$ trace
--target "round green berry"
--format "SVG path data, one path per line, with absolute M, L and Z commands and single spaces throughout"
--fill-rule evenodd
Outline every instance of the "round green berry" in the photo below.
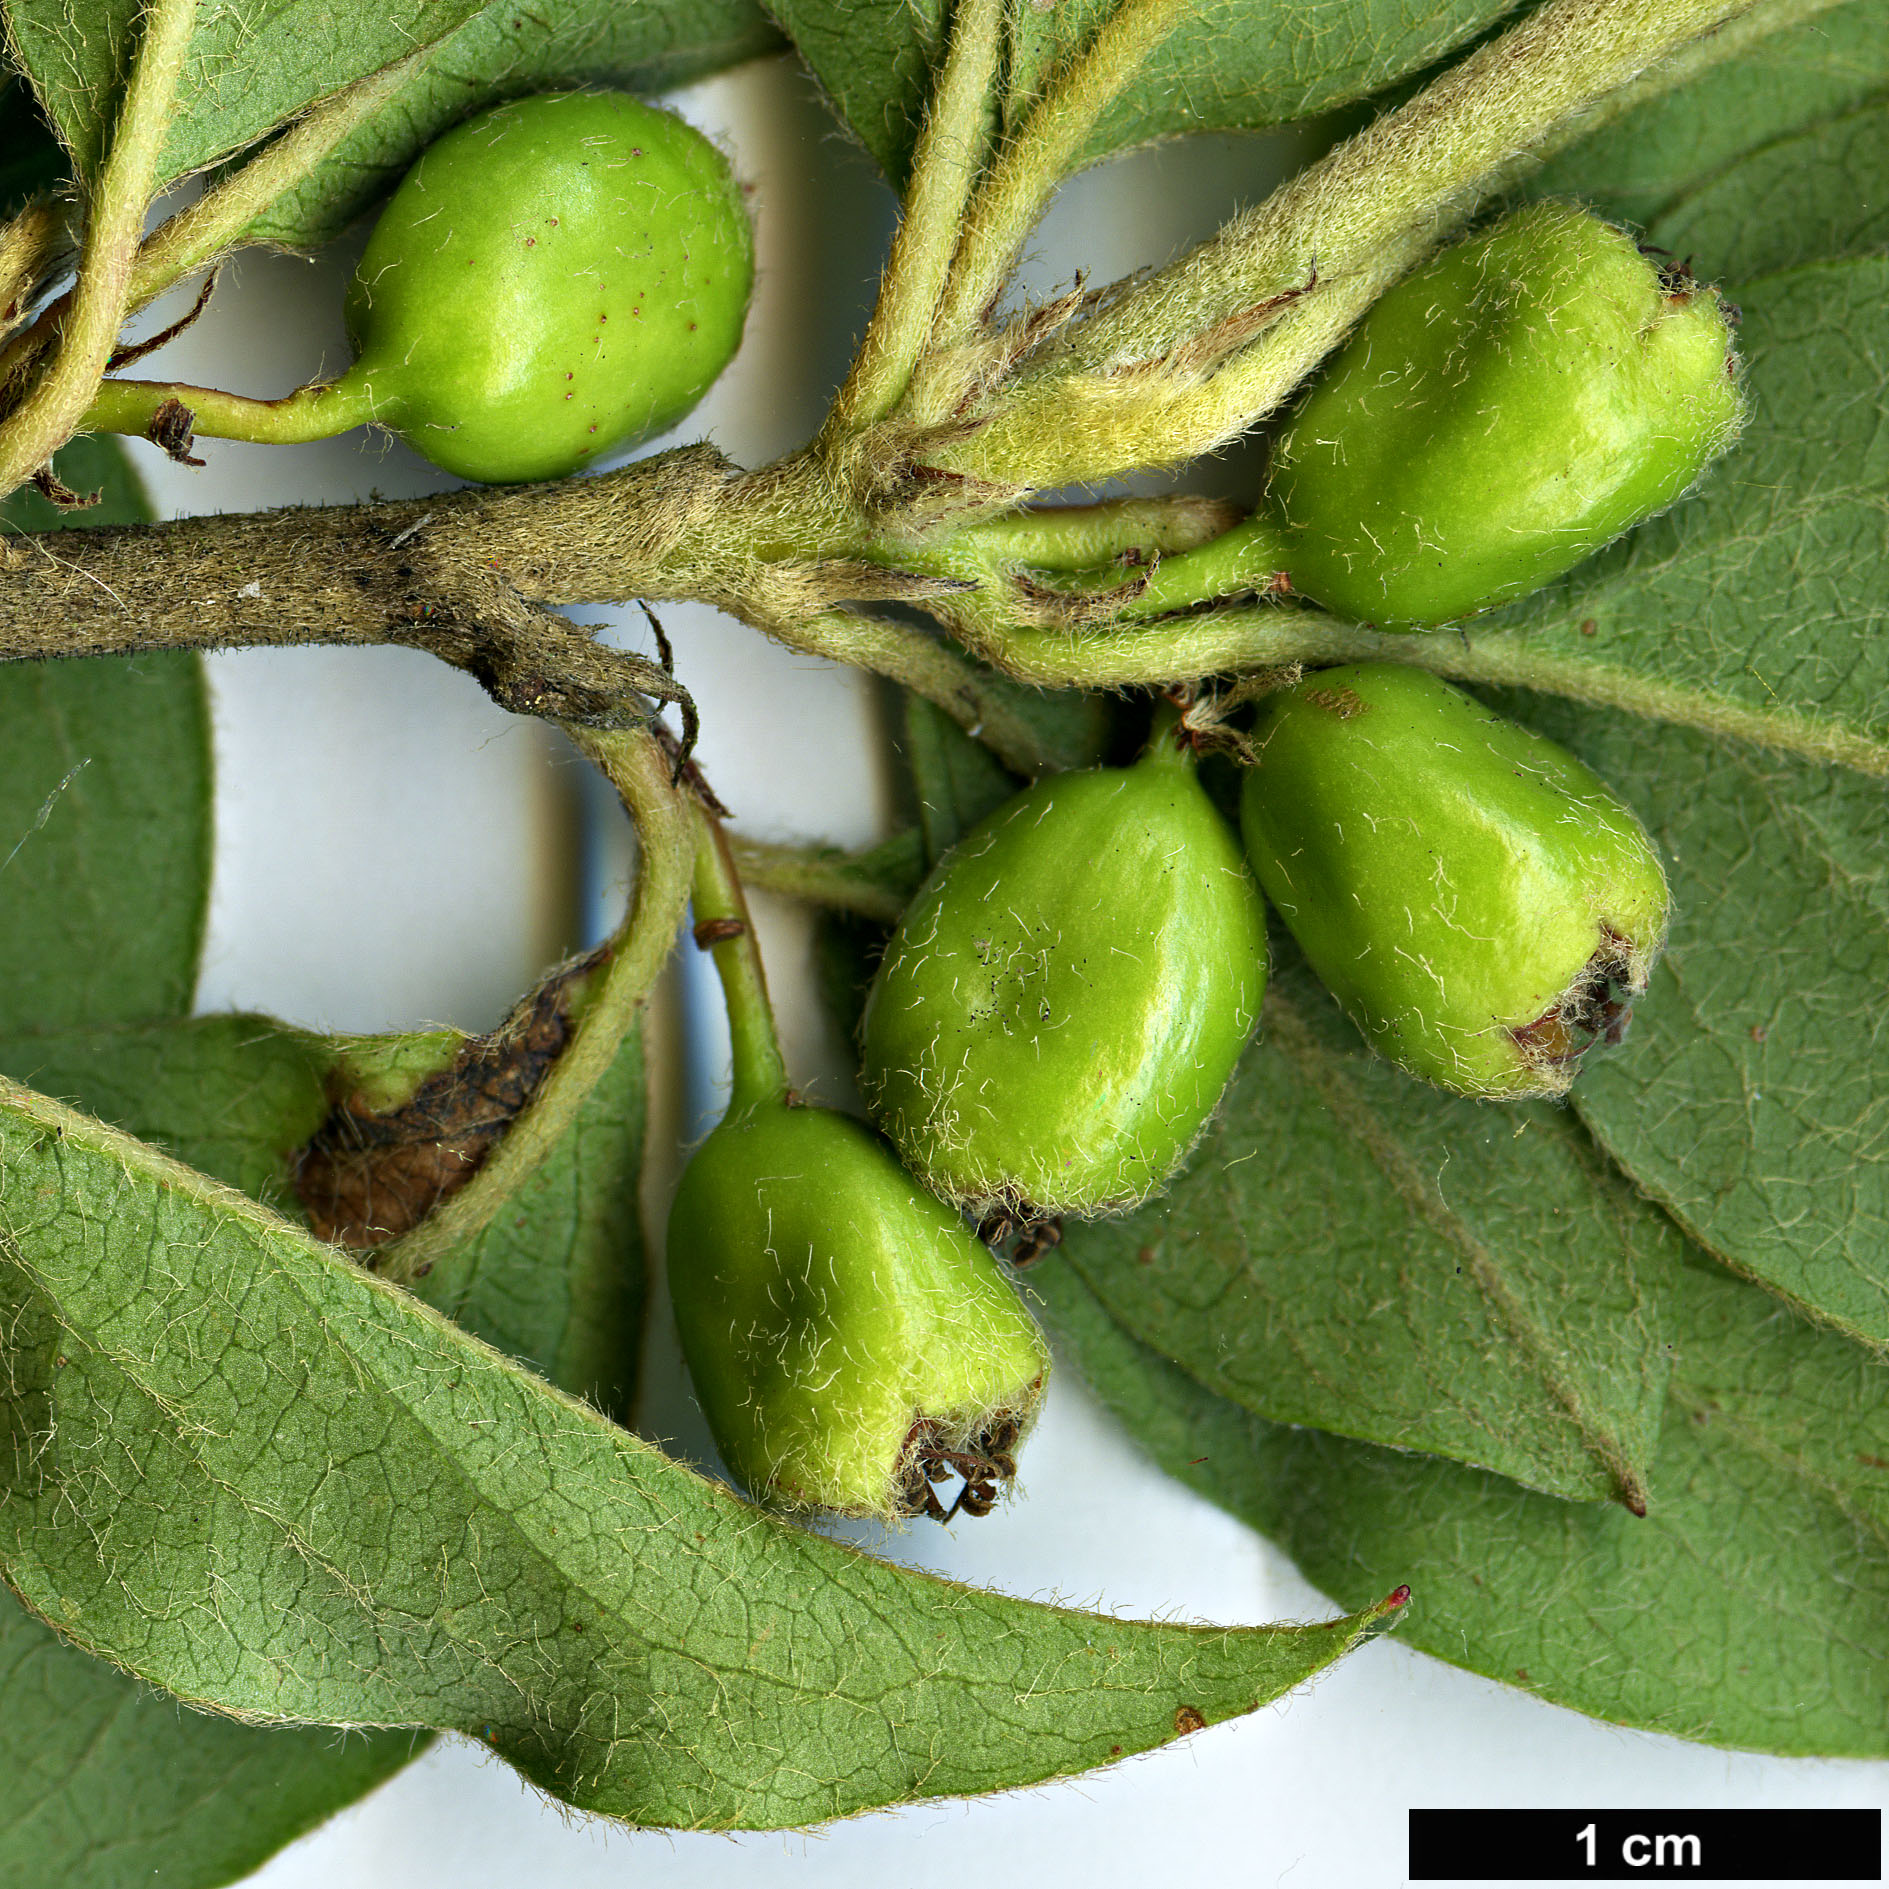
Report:
M 1442 623 L 1529 593 L 1557 577 L 1628 528 L 1671 505 L 1734 438 L 1743 414 L 1726 307 L 1714 291 L 1644 255 L 1627 234 L 1572 206 L 1546 202 L 1518 211 L 1483 233 L 1448 249 L 1378 301 L 1278 439 L 1264 517 L 1284 535 L 1280 556 L 1293 588 L 1334 613 L 1391 627 Z
M 692 409 L 732 357 L 741 339 L 752 279 L 752 235 L 739 189 L 716 147 L 679 118 L 622 93 L 562 93 L 522 99 L 484 112 L 434 142 L 408 173 L 378 220 L 348 294 L 348 323 L 359 357 L 330 395 L 337 409 L 358 401 L 443 469 L 470 479 L 506 483 L 555 477 L 672 427 Z

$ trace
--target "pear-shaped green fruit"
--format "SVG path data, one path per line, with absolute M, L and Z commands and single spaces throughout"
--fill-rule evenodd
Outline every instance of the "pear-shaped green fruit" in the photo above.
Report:
M 1557 577 L 1628 528 L 1671 505 L 1734 438 L 1743 415 L 1726 308 L 1715 292 L 1643 255 L 1627 234 L 1572 206 L 1546 202 L 1515 212 L 1484 233 L 1448 249 L 1378 301 L 1278 439 L 1261 529 L 1282 534 L 1278 558 L 1295 589 L 1334 613 L 1391 627 L 1443 623 L 1529 593 Z
M 872 985 L 862 1025 L 864 1092 L 907 1162 L 940 1195 L 979 1212 L 1092 1215 L 1129 1208 L 1175 1172 L 1210 1117 L 1257 1020 L 1266 972 L 1263 905 L 1232 833 L 1201 787 L 1190 758 L 1162 737 L 1136 766 L 1046 777 L 999 809 L 941 860 L 902 919 Z
M 727 1465 L 756 1499 L 786 1508 L 885 1518 L 941 1511 L 931 1483 L 948 1475 L 962 1478 L 961 1504 L 975 1514 L 987 1509 L 1040 1405 L 1050 1360 L 1037 1325 L 989 1253 L 950 1210 L 919 1186 L 868 1127 L 833 1112 L 770 1101 L 738 1107 L 707 1139 L 687 1167 L 668 1222 L 668 1273 L 678 1327 L 698 1398 Z
M 1569 1087 L 1582 1054 L 1598 1036 L 1617 1041 L 1665 938 L 1668 888 L 1651 842 L 1631 811 L 1576 757 L 1425 672 L 1389 664 L 1323 670 L 1266 702 L 1253 737 L 1259 758 L 1242 785 L 1242 827 L 1249 855 L 1264 889 L 1321 979 L 1381 1054 L 1421 1077 L 1469 1096 L 1558 1095 Z
M 470 479 L 502 483 L 557 477 L 674 425 L 692 409 L 737 350 L 752 283 L 752 235 L 739 189 L 718 150 L 679 118 L 620 92 L 531 96 L 484 112 L 434 142 L 409 171 L 378 220 L 348 294 L 347 316 L 359 358 L 325 398 L 337 413 L 364 409 L 446 470 Z

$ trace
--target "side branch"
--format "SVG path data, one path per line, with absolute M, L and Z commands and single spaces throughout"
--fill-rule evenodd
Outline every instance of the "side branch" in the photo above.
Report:
M 654 663 L 596 644 L 590 632 L 524 597 L 493 562 L 469 555 L 478 540 L 479 507 L 457 496 L 415 502 L 183 520 L 174 524 L 0 539 L 0 661 L 287 645 L 397 645 L 421 649 L 469 673 L 508 710 L 604 728 L 635 726 L 648 719 L 647 695 L 682 700 L 681 693 Z
M 0 537 L 0 661 L 305 644 L 416 647 L 470 673 L 507 709 L 605 731 L 647 721 L 649 697 L 687 702 L 668 672 L 634 654 L 609 649 L 545 605 L 675 599 L 709 602 L 796 648 L 883 674 L 916 689 L 987 740 L 1008 763 L 1033 774 L 1049 761 L 1009 687 L 922 629 L 840 610 L 841 602 L 927 602 L 962 588 L 959 580 L 902 571 L 856 557 L 848 518 L 836 514 L 808 457 L 745 475 L 712 448 L 698 444 L 598 477 L 535 487 L 464 491 L 420 500 L 194 518 L 161 525 Z

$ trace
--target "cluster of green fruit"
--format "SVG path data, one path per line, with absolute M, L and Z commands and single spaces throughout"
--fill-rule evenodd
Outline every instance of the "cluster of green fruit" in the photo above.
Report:
M 669 1223 L 673 1302 L 698 1394 L 728 1464 L 758 1498 L 872 1516 L 945 1512 L 933 1486 L 954 1476 L 971 1513 L 989 1506 L 1040 1403 L 1049 1360 L 1033 1320 L 963 1216 L 1019 1222 L 1125 1211 L 1169 1180 L 1203 1132 L 1261 1015 L 1269 898 L 1317 973 L 1376 1048 L 1412 1073 L 1468 1096 L 1559 1095 L 1595 1038 L 1617 1039 L 1664 939 L 1668 895 L 1656 854 L 1634 816 L 1575 758 L 1416 667 L 1380 664 L 1321 671 L 1265 699 L 1251 733 L 1238 838 L 1201 785 L 1187 721 L 1167 706 L 1136 765 L 1046 778 L 1017 796 L 940 861 L 890 940 L 862 1021 L 863 1087 L 883 1134 L 790 1098 L 776 1049 L 741 1049 L 729 1113 L 688 1165 Z M 1723 304 L 1580 210 L 1540 204 L 1447 251 L 1381 301 L 1277 439 L 1266 498 L 1247 524 L 1154 570 L 1139 607 L 1290 589 L 1346 617 L 1402 629 L 1449 621 L 1531 591 L 1681 495 L 1736 432 L 1741 407 Z M 358 358 L 341 378 L 274 403 L 286 433 L 306 438 L 372 419 L 396 428 L 445 469 L 485 481 L 553 477 L 676 423 L 738 346 L 753 272 L 749 223 L 724 160 L 681 121 L 622 95 L 571 93 L 499 106 L 439 140 L 412 169 L 375 227 L 348 299 Z M 766 1004 L 750 957 L 750 1007 Z
M 930 1482 L 956 1473 L 980 1510 L 1036 1410 L 1048 1360 L 1033 1324 L 959 1214 L 1006 1223 L 1127 1210 L 1173 1176 L 1206 1126 L 1261 1015 L 1269 899 L 1320 977 L 1377 1050 L 1415 1075 L 1470 1097 L 1558 1096 L 1595 1039 L 1617 1041 L 1665 938 L 1668 892 L 1653 845 L 1631 811 L 1573 756 L 1415 666 L 1372 664 L 1319 671 L 1265 699 L 1252 732 L 1237 837 L 1201 784 L 1186 721 L 1168 706 L 1136 765 L 1044 778 L 1003 806 L 940 861 L 894 931 L 862 1019 L 863 1089 L 893 1152 L 856 1123 L 774 1097 L 734 1106 L 688 1169 L 670 1227 L 671 1272 L 682 1335 L 702 1402 L 727 1461 L 755 1494 L 790 1505 L 875 1514 L 941 1512 Z M 1216 568 L 1210 595 L 1286 571 L 1293 587 L 1344 613 L 1402 627 L 1456 617 L 1531 591 L 1680 495 L 1735 434 L 1741 410 L 1725 310 L 1716 297 L 1581 211 L 1545 204 L 1453 248 L 1379 304 L 1277 441 L 1268 499 L 1252 522 L 1188 557 Z

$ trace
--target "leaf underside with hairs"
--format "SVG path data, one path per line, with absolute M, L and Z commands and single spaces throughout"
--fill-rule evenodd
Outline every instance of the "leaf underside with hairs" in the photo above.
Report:
M 1361 0 L 1349 5 L 1255 6 L 1248 0 L 1202 0 L 1181 10 L 1181 21 L 1098 125 L 1085 150 L 1088 161 L 1155 140 L 1190 132 L 1259 129 L 1291 121 L 1363 97 L 1441 57 L 1509 11 L 1486 0 Z M 930 73 L 942 55 L 945 0 L 866 0 L 838 9 L 828 0 L 768 0 L 844 121 L 896 184 L 907 178 Z M 1065 0 L 1055 7 L 1016 7 L 1012 71 L 1027 92 L 1072 52 L 1086 45 L 1118 0 Z
M 1410 1640 L 1428 1653 L 1601 1718 L 1715 1744 L 1795 1755 L 1889 1756 L 1889 1372 L 1866 1353 L 1699 1260 L 1689 1260 L 1663 1292 L 1678 1351 L 1651 1513 L 1638 1519 L 1616 1505 L 1563 1503 L 1462 1465 L 1265 1422 L 1211 1391 L 1121 1329 L 1071 1268 L 1052 1260 L 1038 1286 L 1059 1346 L 1158 1464 L 1282 1544 L 1314 1583 L 1336 1596 L 1371 1594 L 1392 1572 L 1412 1585 Z
M 154 1882 L 183 1889 L 206 1889 L 246 1877 L 286 1843 L 373 1788 L 425 1745 L 424 1735 L 345 1735 L 329 1731 L 268 1732 L 192 1712 L 66 1644 L 0 1593 L 0 1860 L 0 1880 L 37 1889 L 146 1889 Z
M 137 1135 L 203 1172 L 284 1211 L 294 1211 L 284 1164 L 291 1152 L 320 1125 L 329 1108 L 323 1081 L 326 1062 L 319 1039 L 258 1015 L 225 1014 L 92 1029 L 14 1030 L 0 1037 L 0 1073 Z
M 200 667 L 194 654 L 162 653 L 137 658 L 0 665 L 0 1009 L 0 1029 L 127 1021 L 181 1013 L 190 1005 L 209 893 L 211 774 L 208 713 Z M 147 517 L 142 493 L 116 443 L 84 438 L 58 455 L 58 474 L 73 491 L 105 494 L 91 511 L 60 512 L 27 487 L 0 504 L 0 530 L 46 532 L 67 524 L 125 524 Z
M 159 188 L 242 149 L 337 90 L 424 45 L 441 43 L 436 63 L 255 232 L 254 239 L 312 246 L 334 233 L 386 188 L 439 129 L 497 97 L 600 78 L 645 91 L 682 83 L 778 44 L 753 0 L 567 0 L 521 9 L 469 0 L 420 0 L 392 9 L 355 0 L 262 0 L 253 6 L 204 9 L 188 55 L 177 111 L 159 169 Z M 76 18 L 67 0 L 2 0 L 20 57 L 83 178 L 96 175 L 126 71 L 142 0 L 92 0 Z
M 1882 782 L 1540 699 L 1508 706 L 1577 752 L 1633 806 L 1667 860 L 1676 911 L 1668 948 L 1621 1053 L 1593 1061 L 1571 1092 L 1575 1109 L 1634 1180 L 1731 1265 L 1865 1342 L 1889 1348 L 1889 1076 L 1879 1024 L 1889 977 L 1889 866 L 1882 843 L 1889 805 Z
M 1496 1105 L 1446 1097 L 1375 1057 L 1288 948 L 1271 982 L 1260 1031 L 1203 1143 L 1170 1193 L 1126 1218 L 1068 1226 L 1063 1244 L 1070 1262 L 1123 1325 L 1221 1394 L 1263 1416 L 1477 1463 L 1563 1497 L 1644 1502 L 1669 1359 L 1650 1282 L 1679 1243 L 1669 1226 L 1623 1183 L 1564 1112 L 1545 1104 Z
M 450 1726 L 477 1737 L 570 1804 L 639 1822 L 697 1828 L 793 1826 L 902 1800 L 1011 1787 L 1085 1768 L 1271 1699 L 1341 1654 L 1383 1610 L 1309 1628 L 1210 1629 L 1122 1622 L 976 1592 L 880 1562 L 761 1516 L 248 1201 L 53 1103 L 12 1088 L 0 1094 L 0 1265 L 13 1370 L 0 1542 L 9 1582 L 68 1634 L 181 1695 L 259 1719 Z
M 209 728 L 197 658 L 166 654 L 138 659 L 0 667 L 0 832 L 20 849 L 0 876 L 0 1067 L 22 1076 L 41 1069 L 48 1081 L 96 1106 L 137 1106 L 232 1178 L 263 1175 L 280 1133 L 236 1110 L 203 1041 L 183 1055 L 153 1047 L 177 1032 L 228 1030 L 227 1019 L 199 1026 L 177 1020 L 193 991 L 211 864 Z M 188 1711 L 71 1646 L 0 1593 L 0 1879 L 46 1889 L 132 1889 L 158 1872 L 177 1889 L 208 1889 L 248 1873 L 275 1850 L 403 1765 L 420 1745 L 407 1733 L 342 1738 L 323 1730 L 262 1731 Z M 92 511 L 60 514 L 27 489 L 6 501 L 0 514 L 16 530 L 141 521 L 149 512 L 119 444 L 96 439 L 73 442 L 57 460 L 66 484 L 105 495 Z M 237 1090 L 245 1105 L 292 1103 L 299 1079 L 285 1066 L 256 1069 L 254 1049 Z M 48 791 L 84 762 L 48 808 Z
M 488 6 L 442 44 L 422 72 L 381 112 L 345 140 L 300 185 L 277 200 L 246 232 L 246 240 L 303 250 L 320 247 L 389 190 L 430 141 L 465 116 L 501 99 L 578 83 L 602 83 L 647 95 L 682 85 L 780 46 L 779 37 L 753 0 L 643 0 L 628 8 L 618 0 L 538 0 L 526 14 L 513 5 Z
M 0 1878 L 9 1857 L 32 1858 L 34 1882 L 116 1883 L 147 1880 L 153 1855 L 165 1858 L 165 1879 L 210 1884 L 246 1873 L 277 1847 L 379 1782 L 426 1742 L 388 1733 L 368 1739 L 253 1727 L 183 1711 L 56 1639 L 8 1601 L 0 1602 L 0 1719 L 21 1731 L 18 1811 L 0 1784 Z M 610 1411 L 628 1408 L 639 1342 L 644 1274 L 638 1199 L 645 1112 L 642 1058 L 633 1034 L 545 1165 L 484 1233 L 447 1254 L 417 1289 L 465 1327 Z M 92 1031 L 25 1032 L 0 1040 L 0 1070 L 158 1143 L 181 1160 L 258 1198 L 294 1208 L 288 1158 L 329 1112 L 329 1045 L 266 1017 L 222 1015 Z M 106 1800 L 121 1804 L 109 1869 L 96 1851 L 93 1809 Z M 203 1799 L 199 1841 L 179 1824 L 175 1803 Z M 66 1761 L 93 1748 L 100 1747 L 37 1808 Z M 74 1747 L 67 1720 L 92 1730 Z
M 178 102 L 155 180 L 159 188 L 249 144 L 312 103 L 382 66 L 455 30 L 478 10 L 478 0 L 414 0 L 395 8 L 348 0 L 257 0 L 254 5 L 200 8 L 178 89 Z M 14 49 L 69 151 L 80 179 L 96 177 L 135 51 L 144 0 L 90 0 L 76 8 L 67 0 L 3 0 Z
M 1802 25 L 1764 37 L 1745 53 L 1603 125 L 1553 158 L 1528 179 L 1528 195 L 1580 197 L 1606 215 L 1645 227 L 1664 215 L 1684 195 L 1706 185 L 1743 157 L 1889 95 L 1889 0 L 1849 0 Z M 1701 267 L 1710 280 L 1733 268 L 1732 257 L 1701 252 Z M 1752 276 L 1768 265 L 1739 264 L 1738 273 Z
M 1660 218 L 1654 228 L 1660 243 L 1680 259 L 1693 258 L 1700 269 L 1732 266 L 1753 279 L 1839 255 L 1860 255 L 1889 247 L 1889 202 L 1885 202 L 1881 180 L 1889 173 L 1889 107 L 1879 104 L 1823 122 L 1799 135 L 1779 139 L 1677 201 Z M 1889 42 L 1889 20 L 1881 28 Z

